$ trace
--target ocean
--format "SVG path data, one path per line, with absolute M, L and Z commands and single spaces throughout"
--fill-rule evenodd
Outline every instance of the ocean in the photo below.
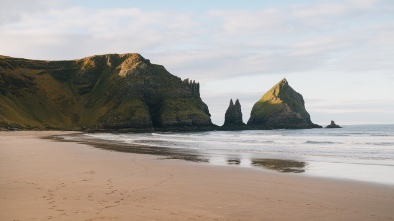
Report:
M 352 125 L 337 129 L 309 129 L 287 130 L 256 130 L 232 131 L 184 132 L 146 133 L 125 133 L 121 134 L 105 133 L 88 133 L 75 137 L 63 137 L 64 139 L 87 140 L 92 139 L 115 143 L 145 145 L 153 148 L 158 147 L 172 150 L 177 153 L 189 154 L 203 162 L 216 166 L 230 166 L 247 167 L 253 169 L 264 169 L 268 171 L 296 173 L 302 176 L 313 176 L 338 179 L 343 179 L 376 183 L 387 185 L 394 185 L 394 125 Z

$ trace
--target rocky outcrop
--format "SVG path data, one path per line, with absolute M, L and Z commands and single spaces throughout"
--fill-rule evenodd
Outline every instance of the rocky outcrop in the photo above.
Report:
M 114 129 L 118 130 L 129 129 L 153 130 L 153 128 L 165 129 L 176 128 L 203 128 L 212 126 L 208 106 L 200 99 L 199 83 L 187 79 L 183 81 L 179 78 L 169 73 L 163 66 L 152 63 L 138 54 L 108 54 L 67 61 L 45 61 L 31 60 L 0 56 L 0 128 L 57 129 L 75 130 L 84 129 Z
M 328 125 L 324 128 L 343 128 L 341 127 L 338 125 L 337 126 L 333 120 L 332 120 L 330 125 Z
M 196 84 L 195 80 L 189 80 L 188 78 L 184 80 L 183 83 L 188 86 L 191 91 L 192 95 L 194 95 L 198 97 L 200 96 L 200 86 L 198 82 Z
M 236 101 L 234 105 L 232 98 L 230 101 L 230 102 L 229 106 L 225 114 L 225 121 L 223 127 L 227 127 L 244 126 L 245 124 L 243 123 L 241 107 L 240 103 L 238 99 Z
M 322 127 L 312 123 L 309 113 L 305 109 L 303 96 L 295 91 L 288 83 L 286 79 L 283 79 L 262 96 L 260 100 L 255 103 L 252 109 L 250 118 L 247 124 L 249 127 L 265 129 L 274 129 L 287 128 L 292 129 L 311 128 Z

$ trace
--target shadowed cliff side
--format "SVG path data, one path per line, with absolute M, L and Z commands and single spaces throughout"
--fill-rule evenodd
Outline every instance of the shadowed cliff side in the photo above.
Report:
M 230 101 L 230 102 L 229 106 L 225 114 L 225 121 L 222 127 L 229 128 L 236 128 L 245 126 L 245 124 L 243 123 L 241 107 L 240 103 L 238 99 L 236 101 L 234 105 L 232 98 Z
M 336 123 L 332 120 L 329 126 L 328 124 L 325 128 L 342 128 L 342 127 L 336 124 L 334 124 Z
M 69 130 L 90 129 L 115 129 L 150 130 L 154 128 L 168 129 L 173 128 L 201 128 L 213 126 L 207 105 L 200 99 L 199 84 L 194 81 L 183 80 L 171 74 L 161 65 L 151 64 L 149 60 L 138 54 L 110 54 L 89 57 L 82 59 L 66 61 L 43 61 L 22 59 L 0 56 L 0 127 L 6 128 L 13 127 L 25 129 L 65 129 Z
M 251 112 L 251 116 L 247 124 L 249 126 L 254 128 L 269 129 L 289 128 L 293 129 L 302 128 L 320 128 L 321 126 L 312 123 L 309 113 L 306 110 L 304 104 L 304 100 L 301 94 L 297 93 L 293 88 L 291 88 L 286 79 L 283 79 L 262 96 L 260 100 L 254 104 Z

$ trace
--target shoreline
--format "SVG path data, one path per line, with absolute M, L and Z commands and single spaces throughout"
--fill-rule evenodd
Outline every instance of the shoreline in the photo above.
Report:
M 392 208 L 394 204 L 394 187 L 370 183 L 285 174 L 258 169 L 227 166 L 212 166 L 207 164 L 167 159 L 158 156 L 102 150 L 88 145 L 75 142 L 58 142 L 40 137 L 62 134 L 69 134 L 74 132 L 50 131 L 25 131 L 21 132 L 0 132 L 0 218 L 4 220 L 23 220 L 35 218 L 41 220 L 95 220 L 99 219 L 112 220 L 187 220 L 281 220 L 285 219 L 300 220 L 391 220 L 394 215 Z
M 343 180 L 372 183 L 391 186 L 394 186 L 394 177 L 390 168 L 386 167 L 392 165 L 374 164 L 369 164 L 372 162 L 364 162 L 361 160 L 344 160 L 332 158 L 320 159 L 311 157 L 281 154 L 280 155 L 261 152 L 252 154 L 248 152 L 244 154 L 227 152 L 213 151 L 203 146 L 201 149 L 190 146 L 180 146 L 176 143 L 176 148 L 164 145 L 159 142 L 166 142 L 166 138 L 162 141 L 158 138 L 153 138 L 155 144 L 148 144 L 150 138 L 144 135 L 159 135 L 155 133 L 136 134 L 128 140 L 121 134 L 113 134 L 109 133 L 110 138 L 107 137 L 106 133 L 99 133 L 105 137 L 95 136 L 95 133 L 78 133 L 74 135 L 60 136 L 53 136 L 49 139 L 54 139 L 58 141 L 75 142 L 91 145 L 97 148 L 113 151 L 142 154 L 148 154 L 163 157 L 166 159 L 176 159 L 189 161 L 206 163 L 212 166 L 234 166 L 259 169 L 284 173 L 298 173 L 302 176 L 308 176 L 339 180 Z M 372 166 L 373 170 L 369 174 L 364 174 L 359 171 L 369 171 Z M 160 137 L 179 133 L 163 133 Z M 380 172 L 379 175 L 372 175 L 374 172 Z M 174 139 L 183 140 L 182 136 Z M 137 143 L 133 140 L 139 140 Z M 129 136 L 130 134 L 124 136 Z

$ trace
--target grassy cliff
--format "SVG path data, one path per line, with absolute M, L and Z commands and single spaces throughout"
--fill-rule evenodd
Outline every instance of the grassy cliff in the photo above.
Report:
M 270 129 L 279 128 L 307 128 L 320 127 L 311 122 L 309 113 L 306 111 L 302 95 L 295 91 L 288 83 L 286 79 L 283 79 L 274 86 L 262 96 L 260 100 L 255 103 L 252 109 L 250 118 L 247 124 L 254 127 Z
M 163 66 L 153 64 L 138 54 L 109 54 L 68 61 L 40 61 L 0 56 L 0 127 L 6 128 L 11 127 L 30 129 L 65 129 L 69 130 L 90 129 L 142 129 L 188 127 L 207 127 L 212 125 L 208 108 L 201 99 L 199 93 L 199 84 L 188 80 L 183 81 L 179 78 L 169 73 Z

